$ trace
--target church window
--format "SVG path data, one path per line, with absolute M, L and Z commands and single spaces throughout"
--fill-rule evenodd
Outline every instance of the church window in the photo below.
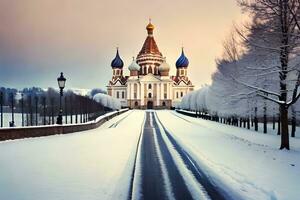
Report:
M 117 91 L 116 96 L 116 98 L 119 98 L 119 91 Z
M 181 92 L 181 97 L 183 97 L 183 92 Z
M 126 98 L 125 97 L 125 92 L 123 90 L 122 95 L 122 99 Z
M 184 70 L 181 70 L 181 75 L 184 76 Z
M 134 99 L 137 99 L 137 93 L 135 91 L 134 95 Z
M 164 93 L 164 99 L 167 99 L 167 93 Z
M 148 73 L 152 73 L 152 68 L 153 67 L 149 66 Z
M 164 92 L 167 93 L 167 84 L 164 84 Z
M 152 98 L 152 93 L 148 93 L 148 98 Z
M 180 93 L 176 92 L 176 98 L 179 98 L 179 94 Z
M 144 66 L 144 74 L 147 74 L 147 68 L 148 67 Z
M 150 83 L 148 86 L 148 89 L 152 89 L 152 85 Z

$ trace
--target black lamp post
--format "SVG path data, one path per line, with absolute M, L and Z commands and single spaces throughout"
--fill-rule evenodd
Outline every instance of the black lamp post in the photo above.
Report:
M 57 78 L 59 89 L 60 87 L 60 106 L 59 110 L 60 108 L 59 113 L 57 119 L 57 124 L 58 124 L 62 125 L 63 121 L 62 123 L 62 113 L 63 115 L 62 108 L 62 102 L 63 90 L 65 86 L 66 78 L 64 77 L 62 71 L 60 77 Z

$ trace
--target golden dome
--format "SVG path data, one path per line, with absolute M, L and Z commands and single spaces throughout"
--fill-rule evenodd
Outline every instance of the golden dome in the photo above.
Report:
M 155 28 L 153 24 L 151 23 L 151 19 L 149 19 L 149 23 L 146 27 L 148 34 L 149 35 L 151 36 L 153 33 L 154 28 Z
M 153 30 L 155 28 L 153 24 L 150 22 L 149 23 L 146 28 L 148 30 Z

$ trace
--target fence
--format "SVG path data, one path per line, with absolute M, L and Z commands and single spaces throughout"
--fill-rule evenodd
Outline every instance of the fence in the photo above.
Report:
M 101 125 L 105 122 L 114 117 L 127 111 L 129 110 L 127 109 L 122 109 L 124 110 L 110 112 L 99 117 L 92 121 L 80 124 L 74 124 L 56 125 L 36 126 L 28 127 L 24 127 L 4 128 L 0 129 L 0 141 L 12 139 L 18 139 L 32 137 L 37 137 L 53 135 L 58 134 L 64 134 L 82 131 L 93 129 L 98 127 Z
M 36 95 L 26 94 L 28 95 L 21 94 L 21 98 L 16 99 L 16 94 L 11 93 L 8 97 L 4 98 L 3 92 L 0 92 L 0 127 L 30 126 L 47 125 L 51 125 L 56 124 L 56 118 L 58 115 L 60 109 L 59 106 L 59 94 L 53 93 L 47 96 L 45 95 Z M 62 108 L 63 112 L 63 124 L 73 124 L 84 123 L 94 119 L 101 115 L 112 110 L 103 106 L 99 103 L 85 96 L 77 95 L 73 93 L 67 93 L 63 98 Z

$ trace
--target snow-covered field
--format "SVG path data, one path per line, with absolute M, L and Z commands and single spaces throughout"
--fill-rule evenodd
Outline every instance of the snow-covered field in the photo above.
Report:
M 33 138 L 10 141 L 0 142 L 0 199 L 21 200 L 55 200 L 60 199 L 64 200 L 87 199 L 91 200 L 106 199 L 126 199 L 134 161 L 136 146 L 144 116 L 144 111 L 129 111 L 107 122 L 99 128 L 89 131 L 65 135 L 59 135 L 37 138 Z M 124 120 L 120 121 L 119 120 L 127 116 Z
M 165 111 L 158 111 L 158 116 L 164 125 L 173 135 L 180 144 L 207 173 L 213 181 L 228 191 L 233 197 L 241 199 L 265 200 L 269 199 L 272 200 L 276 199 L 285 200 L 295 200 L 299 199 L 300 195 L 299 179 L 300 175 L 300 138 L 291 138 L 291 151 L 282 151 L 278 150 L 280 143 L 279 136 L 260 134 L 251 131 L 214 122 L 194 118 L 182 115 L 175 112 Z
M 0 199 L 21 200 L 51 200 L 56 199 L 71 200 L 87 199 L 91 200 L 106 199 L 128 199 L 138 140 L 141 132 L 146 127 L 142 127 L 145 116 L 145 111 L 134 110 L 125 113 L 110 120 L 97 129 L 78 133 L 0 142 Z M 196 185 L 197 180 L 193 177 L 183 159 L 179 156 L 178 152 L 183 150 L 197 164 L 210 180 L 229 194 L 233 199 L 266 200 L 298 200 L 300 195 L 299 179 L 300 175 L 300 138 L 291 138 L 291 150 L 279 151 L 280 138 L 273 134 L 263 134 L 242 128 L 230 126 L 210 121 L 194 118 L 179 114 L 174 111 L 156 111 L 162 136 L 157 135 L 154 139 L 154 146 L 164 152 L 168 148 L 180 173 L 185 172 L 184 181 L 187 186 Z M 174 147 L 163 130 L 162 125 L 180 146 Z M 167 143 L 164 147 L 159 146 L 161 139 Z M 165 159 L 161 161 L 169 166 Z M 164 171 L 171 172 L 166 167 Z M 151 119 L 150 125 L 154 123 Z

